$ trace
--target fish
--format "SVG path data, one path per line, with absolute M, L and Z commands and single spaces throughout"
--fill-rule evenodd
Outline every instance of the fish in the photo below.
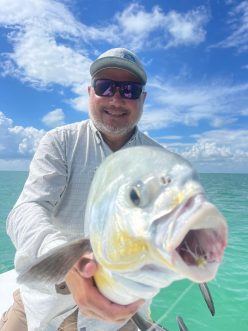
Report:
M 92 251 L 98 264 L 98 268 L 94 278 L 96 285 L 101 293 L 113 302 L 121 304 L 129 304 L 141 298 L 147 300 L 151 299 L 163 288 L 167 287 L 175 281 L 185 278 L 199 284 L 203 284 L 215 278 L 223 258 L 225 249 L 227 245 L 228 231 L 227 222 L 224 217 L 214 204 L 209 201 L 195 169 L 188 161 L 178 154 L 159 147 L 143 146 L 124 148 L 107 157 L 98 168 L 92 181 L 88 197 L 84 221 L 83 237 L 56 248 L 39 258 L 16 279 L 20 283 L 43 282 L 57 283 L 63 279 L 69 270 L 82 255 Z

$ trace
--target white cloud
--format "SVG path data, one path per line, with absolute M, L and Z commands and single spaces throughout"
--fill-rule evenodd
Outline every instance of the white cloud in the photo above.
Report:
M 54 128 L 52 127 L 55 127 L 60 126 L 65 124 L 64 120 L 65 116 L 63 110 L 61 109 L 56 109 L 46 114 L 42 119 L 42 121 L 46 126 Z
M 109 43 L 110 47 L 122 44 L 138 51 L 142 49 L 163 48 L 197 45 L 205 40 L 206 34 L 205 26 L 210 18 L 207 10 L 203 7 L 199 7 L 194 10 L 182 13 L 175 11 L 164 12 L 159 6 L 155 6 L 149 10 L 137 3 L 128 4 L 123 11 L 116 14 L 107 22 L 97 22 L 97 26 L 87 26 L 77 20 L 66 6 L 67 1 L 45 0 L 0 0 L 0 26 L 7 27 L 8 41 L 13 48 L 10 52 L 1 55 L 2 74 L 13 76 L 39 87 L 51 87 L 53 83 L 68 88 L 76 95 L 67 102 L 77 110 L 86 111 L 88 107 L 87 86 L 89 82 L 89 66 L 91 62 L 91 54 L 97 55 L 97 46 L 102 45 L 102 41 Z M 175 83 L 166 76 L 166 82 L 159 80 L 150 80 L 147 102 L 141 124 L 141 128 L 148 131 L 152 129 L 165 128 L 179 123 L 188 126 L 196 126 L 203 120 L 213 128 L 220 128 L 236 122 L 239 115 L 247 116 L 248 84 L 233 85 L 227 82 L 206 82 L 196 85 L 179 81 Z M 245 135 L 245 131 L 237 131 L 240 135 L 232 141 L 228 140 L 224 147 L 220 138 L 216 136 L 218 131 L 223 135 L 230 135 L 232 131 L 224 132 L 215 130 L 195 138 L 197 142 L 187 146 L 180 142 L 169 145 L 185 153 L 194 160 L 217 160 L 219 154 L 225 159 L 230 160 L 230 152 L 237 158 L 233 161 L 244 159 L 247 155 L 247 148 L 236 143 L 243 140 L 241 134 Z M 13 121 L 0 112 L 0 159 L 4 155 L 10 158 L 29 158 L 34 151 L 44 131 L 33 128 L 26 128 L 13 125 Z M 248 40 L 248 1 L 241 1 L 230 14 L 230 36 L 217 46 L 222 47 L 236 47 L 241 51 L 247 50 Z M 62 109 L 54 109 L 55 113 L 51 112 L 43 119 L 49 126 L 64 124 L 64 115 Z M 237 147 L 235 151 L 232 145 Z
M 89 73 L 83 76 L 82 73 L 88 72 L 90 60 L 83 55 L 76 52 L 71 48 L 63 45 L 59 45 L 46 31 L 44 31 L 39 27 L 33 26 L 32 29 L 19 34 L 19 40 L 15 42 L 15 53 L 9 54 L 8 59 L 5 63 L 3 70 L 5 75 L 11 75 L 34 84 L 45 86 L 52 84 L 58 84 L 70 87 L 76 84 L 81 83 L 82 79 L 89 79 Z
M 14 47 L 13 53 L 5 54 L 4 73 L 14 75 L 27 81 L 43 85 L 56 83 L 65 86 L 70 86 L 88 81 L 88 71 L 91 61 L 85 48 L 90 49 L 90 42 L 104 40 L 115 46 L 124 44 L 128 47 L 137 49 L 142 48 L 146 45 L 151 45 L 153 39 L 156 45 L 167 47 L 200 43 L 205 39 L 204 25 L 208 17 L 205 8 L 200 8 L 183 14 L 173 11 L 166 14 L 156 5 L 150 12 L 146 11 L 143 6 L 134 3 L 128 6 L 120 13 L 116 14 L 112 21 L 108 25 L 104 24 L 96 26 L 87 26 L 76 20 L 66 6 L 58 1 L 44 0 L 25 0 L 21 2 L 17 0 L 12 0 L 10 5 L 8 0 L 1 0 L 0 24 L 13 28 L 8 38 Z M 151 38 L 151 34 L 156 31 L 160 33 L 159 39 Z M 59 41 L 60 36 L 64 39 L 63 46 Z
M 189 150 L 182 153 L 184 157 L 193 161 L 200 161 L 198 160 L 205 161 L 216 161 L 219 159 L 223 160 L 225 158 L 229 158 L 229 160 L 232 156 L 231 152 L 230 147 L 224 146 L 220 146 L 215 142 L 199 142 L 191 147 Z
M 199 171 L 208 172 L 247 172 L 248 156 L 248 134 L 247 130 L 236 130 L 227 129 L 223 130 L 211 130 L 198 135 L 192 136 L 196 141 L 189 143 L 178 142 L 172 143 L 166 143 L 164 146 L 170 150 L 180 154 L 194 164 Z
M 119 34 L 121 34 L 121 38 L 125 40 L 131 49 L 139 49 L 143 47 L 148 43 L 150 34 L 155 31 L 159 29 L 161 30 L 161 26 L 163 23 L 164 18 L 164 14 L 158 6 L 154 7 L 151 12 L 145 12 L 144 7 L 136 3 L 133 3 L 127 7 L 124 11 L 115 15 L 115 19 L 116 23 L 119 28 Z
M 28 27 L 36 26 L 40 25 L 41 29 L 44 30 L 58 33 L 74 35 L 80 35 L 80 26 L 68 9 L 59 1 L 43 0 L 22 0 L 21 2 L 17 0 L 12 0 L 11 2 L 8 0 L 1 0 L 0 3 L 1 7 L 0 18 L 0 22 L 4 25 L 8 25 Z
M 163 136 L 159 137 L 160 139 L 167 140 L 180 140 L 184 137 L 176 135 L 169 135 L 167 136 Z
M 167 77 L 166 82 L 160 79 L 152 80 L 148 87 L 147 104 L 141 121 L 140 126 L 143 131 L 147 131 L 156 135 L 156 130 L 176 127 L 178 124 L 190 127 L 202 125 L 216 129 L 195 135 L 189 138 L 181 136 L 184 132 L 175 131 L 176 134 L 180 134 L 181 140 L 171 142 L 169 137 L 163 136 L 156 139 L 167 148 L 182 155 L 193 162 L 199 170 L 206 171 L 233 172 L 247 172 L 248 156 L 248 133 L 245 122 L 239 122 L 238 121 L 240 116 L 247 117 L 248 89 L 248 84 L 233 85 L 229 82 L 221 81 L 198 83 L 198 85 L 185 82 L 175 82 Z M 237 127 L 238 122 L 240 126 L 234 130 L 226 128 Z
M 84 35 L 87 30 L 84 25 L 77 21 L 65 6 L 61 3 L 57 1 L 45 0 L 23 0 L 25 1 L 14 0 L 10 2 L 6 0 L 0 0 L 1 9 L 0 14 L 0 25 L 9 28 L 11 32 L 8 35 L 8 40 L 13 46 L 13 52 L 2 54 L 2 75 L 8 75 L 13 76 L 25 82 L 29 82 L 35 87 L 45 87 L 57 84 L 74 89 L 83 82 L 89 82 L 89 68 L 91 61 L 86 50 L 78 47 L 78 43 L 84 39 Z M 62 38 L 63 42 L 59 42 L 60 38 Z
M 198 141 L 201 143 L 211 143 L 216 142 L 224 146 L 230 146 L 231 149 L 235 156 L 235 151 L 237 152 L 243 150 L 243 151 L 248 150 L 248 130 L 244 129 L 244 130 L 240 129 L 234 130 L 223 129 L 221 130 L 214 130 L 201 134 L 201 136 Z
M 88 105 L 89 101 L 88 94 L 88 83 L 83 83 L 85 84 L 79 84 L 73 88 L 73 92 L 77 95 L 79 95 L 79 96 L 72 99 L 69 102 L 72 107 L 73 108 L 81 112 L 85 112 L 88 113 Z
M 231 83 L 223 81 L 216 81 L 194 84 L 186 82 L 175 83 L 167 78 L 166 82 L 160 79 L 151 80 L 147 87 L 148 95 L 144 114 L 141 120 L 141 126 L 143 130 L 149 130 L 169 127 L 179 123 L 191 127 L 196 126 L 202 121 L 206 121 L 208 125 L 214 128 L 220 128 L 235 123 L 240 115 L 246 116 L 247 112 L 248 94 L 248 84 L 232 85 Z M 151 108 L 149 102 L 153 105 Z
M 1 140 L 0 157 L 2 163 L 4 158 L 4 160 L 23 159 L 29 160 L 35 151 L 38 145 L 41 138 L 45 133 L 45 130 L 39 130 L 35 128 L 31 127 L 13 126 L 13 122 L 10 118 L 6 117 L 4 113 L 0 111 L 0 142 Z
M 180 121 L 180 120 L 177 113 L 172 109 L 166 108 L 162 109 L 156 108 L 154 105 L 154 109 L 149 109 L 149 108 L 145 106 L 145 110 L 140 121 L 139 127 L 143 130 L 141 131 L 155 130 L 168 127 Z
M 9 118 L 6 117 L 3 113 L 4 112 L 0 112 L 0 123 L 1 131 L 0 131 L 2 135 L 3 135 L 7 132 L 9 127 L 13 125 L 13 121 Z
M 164 15 L 161 9 L 157 6 L 153 7 L 151 12 L 146 12 L 143 6 L 136 3 L 133 3 L 126 8 L 123 12 L 116 14 L 115 18 L 119 25 L 124 29 L 126 34 L 132 34 L 132 33 L 136 35 L 141 34 L 144 36 L 163 25 Z
M 88 113 L 88 95 L 84 94 L 72 99 L 71 99 L 70 103 L 73 108 L 81 112 L 85 112 Z
M 230 27 L 230 35 L 224 40 L 211 47 L 232 48 L 236 48 L 239 52 L 243 52 L 248 51 L 248 1 L 246 0 L 239 3 L 240 4 L 235 4 L 232 8 L 229 13 L 230 18 L 228 22 L 227 22 Z
M 199 44 L 205 40 L 206 30 L 205 32 L 204 26 L 208 20 L 208 14 L 203 7 L 195 10 L 190 11 L 183 15 L 178 13 L 174 11 L 168 13 L 167 17 L 165 19 L 167 29 L 172 38 L 167 44 L 167 48 L 172 46 L 185 45 Z
M 126 40 L 131 48 L 138 49 L 145 47 L 143 46 L 155 47 L 153 46 L 166 48 L 187 45 L 198 44 L 204 41 L 206 32 L 204 27 L 210 17 L 204 7 L 200 7 L 194 10 L 184 13 L 179 13 L 175 11 L 164 13 L 159 6 L 154 6 L 150 12 L 145 11 L 144 7 L 136 3 L 133 3 L 126 8 L 123 12 L 116 14 L 115 20 L 120 28 L 119 34 L 120 34 L 122 40 Z M 159 38 L 154 35 L 154 32 L 160 32 L 160 37 Z
M 153 47 L 177 47 L 175 46 L 197 44 L 203 41 L 205 37 L 204 27 L 208 19 L 208 14 L 203 7 L 184 13 L 173 11 L 166 13 L 158 6 L 153 7 L 150 11 L 146 11 L 144 7 L 136 3 L 129 4 L 123 11 L 118 13 L 106 25 L 106 22 L 99 23 L 95 26 L 88 26 L 78 21 L 70 11 L 65 2 L 46 0 L 11 0 L 0 0 L 0 25 L 8 28 L 8 41 L 13 47 L 12 52 L 2 54 L 0 67 L 3 75 L 13 76 L 36 87 L 50 87 L 54 84 L 69 88 L 77 95 L 68 102 L 77 110 L 86 111 L 88 104 L 86 100 L 87 93 L 79 87 L 90 84 L 89 67 L 92 61 L 89 54 L 93 53 L 95 58 L 97 42 L 108 42 L 110 47 L 122 45 L 136 50 Z
M 176 135 L 174 136 L 163 136 L 156 139 L 160 140 L 167 140 L 165 147 L 175 152 L 179 153 L 193 163 L 199 171 L 208 171 L 231 172 L 247 172 L 248 156 L 248 134 L 247 130 L 227 130 L 211 130 L 191 137 L 195 141 L 190 143 L 183 143 L 184 137 Z M 0 169 L 27 170 L 30 160 L 38 145 L 41 138 L 45 133 L 45 131 L 30 127 L 14 126 L 13 122 L 10 118 L 6 117 L 4 113 L 0 112 Z M 172 144 L 169 140 L 175 140 Z

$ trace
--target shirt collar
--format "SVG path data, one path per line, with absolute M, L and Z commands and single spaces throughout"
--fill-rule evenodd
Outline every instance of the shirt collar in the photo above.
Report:
M 102 137 L 100 132 L 95 126 L 92 120 L 90 118 L 89 121 L 90 127 L 95 137 L 97 144 L 100 144 L 102 141 Z

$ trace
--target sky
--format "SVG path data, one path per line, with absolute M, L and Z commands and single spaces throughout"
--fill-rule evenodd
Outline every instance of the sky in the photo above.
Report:
M 90 83 L 89 66 L 102 52 L 115 47 L 125 47 L 135 52 L 144 64 L 148 76 L 146 105 L 138 128 L 170 150 L 179 153 L 190 161 L 199 172 L 248 173 L 248 0 L 241 1 L 227 0 L 152 0 L 146 1 L 88 0 L 0 0 L 0 170 L 28 170 L 29 164 L 42 136 L 54 127 L 88 119 L 88 102 L 87 87 Z

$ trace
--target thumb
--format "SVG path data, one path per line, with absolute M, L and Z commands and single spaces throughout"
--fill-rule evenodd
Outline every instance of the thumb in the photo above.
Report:
M 97 264 L 95 260 L 93 259 L 93 255 L 89 255 L 91 256 L 83 256 L 78 260 L 74 266 L 74 267 L 77 271 L 82 277 L 89 278 L 93 277 L 97 269 Z

